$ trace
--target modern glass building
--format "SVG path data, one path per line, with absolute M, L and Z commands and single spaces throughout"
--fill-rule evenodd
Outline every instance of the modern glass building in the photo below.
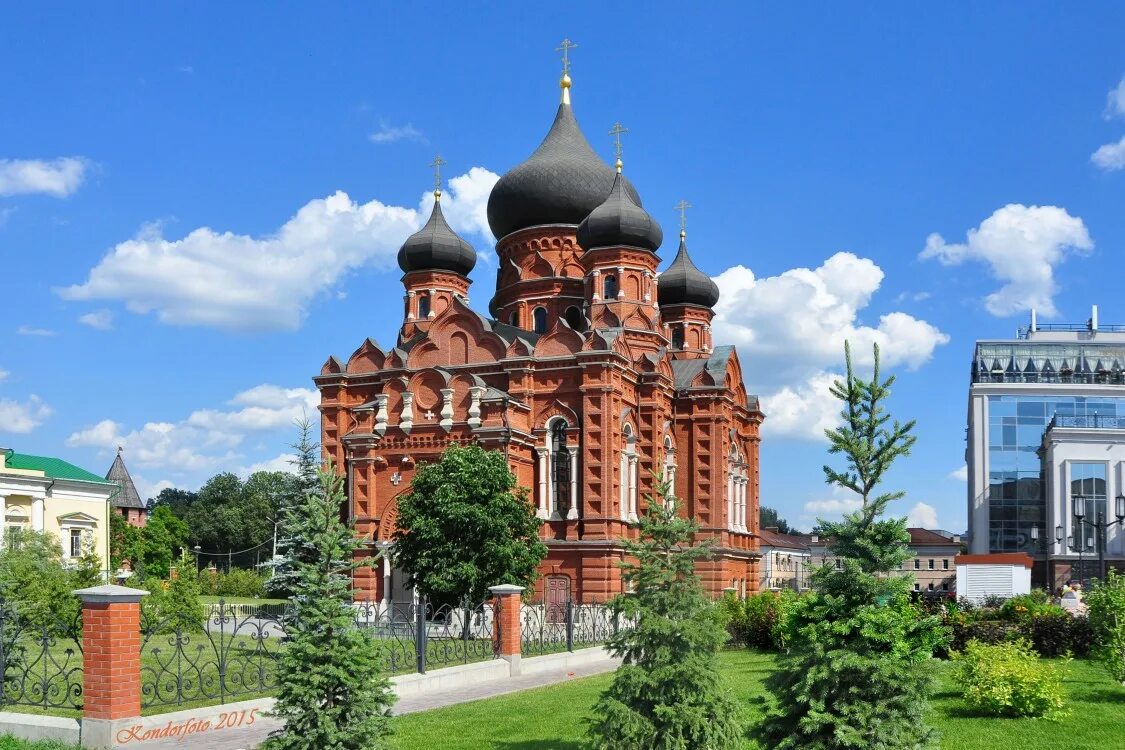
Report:
M 1099 327 L 1096 310 L 1087 324 L 1039 326 L 1034 321 L 1012 341 L 983 340 L 976 343 L 971 378 L 967 427 L 968 511 L 971 553 L 1026 552 L 1045 563 L 1053 560 L 1080 561 L 1099 552 L 1093 530 L 1073 517 L 1073 497 L 1088 497 L 1088 518 L 1094 520 L 1098 508 L 1108 513 L 1107 499 L 1124 486 L 1121 463 L 1107 459 L 1119 444 L 1125 447 L 1125 419 L 1125 326 Z M 1041 583 L 1049 566 L 1036 565 Z M 1115 536 L 1111 533 L 1107 551 L 1113 557 Z M 1065 450 L 1051 450 L 1063 442 Z

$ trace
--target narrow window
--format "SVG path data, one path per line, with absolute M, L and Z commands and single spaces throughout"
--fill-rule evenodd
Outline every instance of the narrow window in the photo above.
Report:
M 536 307 L 533 313 L 534 332 L 540 334 L 546 333 L 547 329 L 547 310 L 543 307 Z
M 603 298 L 606 300 L 611 300 L 616 299 L 618 292 L 617 278 L 613 275 L 608 275 L 604 277 L 603 288 Z
M 920 590 L 920 584 L 918 583 L 914 583 L 914 590 L 915 592 L 919 592 Z
M 935 568 L 935 563 L 934 559 L 929 559 L 928 562 L 928 569 L 930 570 L 934 570 Z
M 78 558 L 82 556 L 82 532 L 78 529 L 71 529 L 69 533 L 70 547 L 70 557 L 74 558 Z
M 513 311 L 509 317 L 509 324 L 514 327 L 518 327 L 519 323 L 519 318 L 518 311 Z
M 585 331 L 585 321 L 581 311 L 577 306 L 569 306 L 564 313 L 564 318 L 571 329 L 580 332 Z
M 672 348 L 678 350 L 684 348 L 684 332 L 682 327 L 677 327 L 672 330 Z
M 921 569 L 921 565 L 920 560 L 916 558 L 914 561 L 914 568 L 915 570 L 919 570 Z
M 571 507 L 571 460 L 570 453 L 567 447 L 567 423 L 559 418 L 552 427 L 551 434 L 551 442 L 553 477 L 557 511 L 565 519 Z
M 944 570 L 948 570 L 949 568 L 949 560 L 947 559 L 943 559 L 942 562 L 942 569 Z
M 430 302 L 429 295 L 425 294 L 419 296 L 418 306 L 419 310 L 419 318 L 428 318 L 430 311 Z

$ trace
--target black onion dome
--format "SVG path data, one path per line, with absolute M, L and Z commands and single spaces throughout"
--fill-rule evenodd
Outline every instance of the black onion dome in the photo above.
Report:
M 467 276 L 476 264 L 476 253 L 473 247 L 454 232 L 446 222 L 440 207 L 440 201 L 435 201 L 431 215 L 425 226 L 406 240 L 400 249 L 397 257 L 400 268 L 405 272 L 424 270 L 443 270 L 455 272 Z
M 492 234 L 499 238 L 526 227 L 554 224 L 577 225 L 592 211 L 603 203 L 614 182 L 615 172 L 594 151 L 582 133 L 569 103 L 564 101 L 560 106 L 550 130 L 541 144 L 527 160 L 503 175 L 493 188 L 488 200 L 487 213 Z M 624 178 L 624 190 L 638 207 L 642 204 L 631 182 Z
M 719 289 L 713 280 L 695 266 L 689 257 L 684 237 L 682 233 L 678 253 L 668 268 L 658 276 L 658 302 L 659 306 L 687 304 L 712 308 L 719 300 Z
M 645 210 L 635 203 L 624 188 L 624 176 L 618 172 L 608 197 L 583 220 L 577 230 L 577 241 L 584 250 L 605 247 L 627 246 L 640 248 L 655 252 L 661 245 L 663 238 L 662 228 Z

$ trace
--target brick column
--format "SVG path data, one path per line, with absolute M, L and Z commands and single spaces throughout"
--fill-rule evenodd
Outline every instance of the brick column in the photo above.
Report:
M 75 591 L 82 603 L 83 632 L 82 637 L 83 661 L 83 710 L 81 736 L 83 747 L 94 748 L 114 747 L 116 728 L 121 721 L 139 717 L 141 710 L 140 650 L 140 599 L 149 592 L 116 585 L 104 585 Z
M 494 637 L 498 642 L 498 653 L 501 658 L 509 662 L 511 676 L 521 674 L 521 614 L 522 604 L 521 597 L 524 587 L 516 585 L 505 584 L 489 588 L 495 600 Z

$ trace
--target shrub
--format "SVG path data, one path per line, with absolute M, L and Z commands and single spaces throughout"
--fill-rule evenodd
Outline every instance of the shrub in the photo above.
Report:
M 1044 612 L 1054 611 L 1062 609 L 1051 604 L 1045 591 L 1041 590 L 1036 590 L 1028 594 L 1018 595 L 1006 600 L 1000 607 L 1000 613 L 1003 618 L 1013 620 L 1021 620 L 1030 618 Z
M 765 650 L 782 650 L 785 642 L 785 630 L 784 625 L 785 615 L 796 595 L 791 592 L 767 592 L 758 593 L 741 599 L 732 594 L 727 594 L 720 602 L 720 610 L 727 622 L 727 628 L 733 643 Z
M 965 700 L 972 708 L 992 716 L 1041 717 L 1057 718 L 1065 714 L 1065 691 L 1063 685 L 1063 670 L 1039 658 L 1028 641 L 1022 639 L 1015 642 L 993 645 L 970 640 L 964 651 L 955 655 L 958 665 L 957 676 L 965 690 Z
M 171 568 L 169 580 L 165 581 L 153 578 L 147 579 L 142 586 L 151 593 L 142 599 L 142 621 L 144 630 L 162 633 L 187 632 L 202 632 L 205 619 L 204 609 L 199 600 L 199 585 L 194 573 L 194 562 L 182 559 Z
M 1095 643 L 1095 654 L 1115 680 L 1125 683 L 1125 577 L 1110 569 L 1104 583 L 1094 585 L 1086 597 L 1088 608 L 1088 615 Z
M 1020 623 L 1019 632 L 1029 641 L 1040 656 L 1050 658 L 1068 655 L 1085 656 L 1090 652 L 1093 642 L 1093 632 L 1086 616 L 1073 616 L 1059 608 L 1053 607 L 1045 609 Z

